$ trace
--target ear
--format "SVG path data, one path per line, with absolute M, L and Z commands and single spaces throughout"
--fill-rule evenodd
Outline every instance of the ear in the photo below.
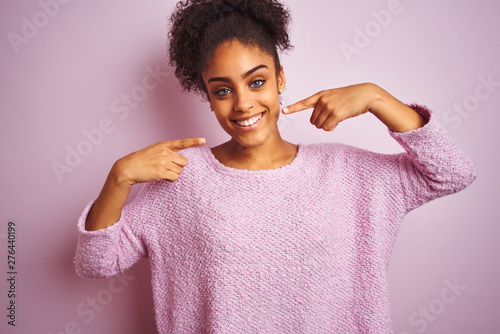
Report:
M 279 90 L 286 86 L 286 81 L 284 71 L 284 69 L 282 65 L 280 65 L 280 71 L 279 71 L 277 80 L 278 86 L 278 90 Z

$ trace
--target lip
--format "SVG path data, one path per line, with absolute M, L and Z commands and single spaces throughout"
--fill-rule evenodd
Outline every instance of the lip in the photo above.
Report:
M 262 112 L 246 117 L 239 118 L 235 119 L 232 119 L 231 122 L 235 128 L 236 127 L 239 131 L 247 132 L 252 131 L 259 127 L 261 123 L 266 115 L 266 112 Z M 260 119 L 256 122 L 250 126 L 241 126 L 236 123 L 237 121 L 239 122 L 247 120 L 259 115 L 262 115 Z
M 236 121 L 240 122 L 243 121 L 248 120 L 254 117 L 264 113 L 265 112 L 259 112 L 261 113 L 257 113 L 250 116 L 245 117 L 237 118 L 232 119 L 232 121 Z

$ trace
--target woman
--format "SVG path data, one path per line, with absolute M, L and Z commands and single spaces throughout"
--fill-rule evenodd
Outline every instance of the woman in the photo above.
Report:
M 370 112 L 387 126 L 390 134 L 407 152 L 400 154 L 386 155 L 338 144 L 295 145 L 282 139 L 277 126 L 280 109 L 279 95 L 286 89 L 285 75 L 276 50 L 291 49 L 287 31 L 289 12 L 275 0 L 227 0 L 197 1 L 179 3 L 173 15 L 170 37 L 170 60 L 184 89 L 202 94 L 207 100 L 221 126 L 230 136 L 229 141 L 212 148 L 205 147 L 205 138 L 195 138 L 160 142 L 118 160 L 113 166 L 98 198 L 87 206 L 79 222 L 79 240 L 76 258 L 76 271 L 84 277 L 108 277 L 124 270 L 145 255 L 150 259 L 157 326 L 160 333 L 392 333 L 387 276 L 387 267 L 400 222 L 406 213 L 428 201 L 463 189 L 476 178 L 474 166 L 427 109 L 418 105 L 407 106 L 376 85 L 369 83 L 322 91 L 282 110 L 285 114 L 312 108 L 311 124 L 330 132 L 342 120 Z M 125 207 L 130 188 L 137 183 L 146 183 L 134 201 Z

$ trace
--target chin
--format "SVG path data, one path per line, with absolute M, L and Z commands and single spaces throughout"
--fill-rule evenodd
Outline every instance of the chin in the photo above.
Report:
M 270 125 L 267 117 L 263 117 L 262 122 L 258 122 L 257 127 L 247 130 L 239 128 L 235 128 L 235 125 L 230 123 L 225 129 L 227 133 L 231 136 L 232 140 L 236 142 L 242 146 L 246 148 L 258 147 L 267 143 L 274 137 L 279 135 L 277 124 Z M 273 132 L 273 128 L 277 130 Z
M 267 136 L 261 133 L 248 133 L 249 134 L 247 134 L 243 136 L 236 135 L 238 136 L 231 136 L 233 141 L 237 142 L 240 145 L 245 148 L 251 148 L 260 146 L 265 144 L 269 140 L 269 136 L 267 134 Z
M 264 144 L 265 144 L 265 140 L 260 139 L 256 138 L 247 138 L 233 137 L 231 138 L 241 146 L 245 148 L 251 148 L 260 146 Z

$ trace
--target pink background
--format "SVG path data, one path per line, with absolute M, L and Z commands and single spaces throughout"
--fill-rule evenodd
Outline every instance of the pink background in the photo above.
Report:
M 76 221 L 85 205 L 97 195 L 112 163 L 122 156 L 158 141 L 195 136 L 206 136 L 210 147 L 228 139 L 200 97 L 181 93 L 169 66 L 158 67 L 156 82 L 148 73 L 165 62 L 167 19 L 176 1 L 4 1 L 0 5 L 1 60 L 0 117 L 1 150 L 0 253 L 0 316 L 2 333 L 155 333 L 148 260 L 139 261 L 122 279 L 84 280 L 74 273 L 73 260 L 77 238 Z M 294 16 L 291 37 L 296 49 L 282 57 L 289 88 L 284 95 L 283 104 L 293 103 L 320 90 L 363 82 L 375 82 L 404 102 L 419 102 L 431 108 L 477 165 L 480 175 L 474 184 L 461 193 L 434 201 L 409 214 L 403 222 L 393 254 L 389 275 L 395 333 L 497 333 L 500 322 L 499 217 L 499 141 L 500 67 L 499 23 L 500 1 L 420 1 L 402 0 L 348 1 L 288 0 Z M 400 152 L 400 148 L 389 136 L 384 126 L 370 114 L 343 122 L 333 133 L 321 132 L 308 123 L 310 110 L 280 120 L 283 137 L 292 142 L 342 142 L 380 152 Z M 7 221 L 16 222 L 17 315 L 15 328 L 7 325 Z M 74 157 L 66 164 L 68 150 L 76 150 L 85 155 L 79 160 Z M 347 58 L 340 49 L 348 44 L 359 49 Z M 53 168 L 56 164 L 68 166 L 59 177 Z M 454 283 L 460 287 L 454 292 L 447 287 Z M 359 30 L 369 34 L 364 40 L 359 35 Z M 130 107 L 123 101 L 130 95 Z M 497 84 L 484 85 L 485 79 Z M 91 134 L 92 144 L 85 136 Z

